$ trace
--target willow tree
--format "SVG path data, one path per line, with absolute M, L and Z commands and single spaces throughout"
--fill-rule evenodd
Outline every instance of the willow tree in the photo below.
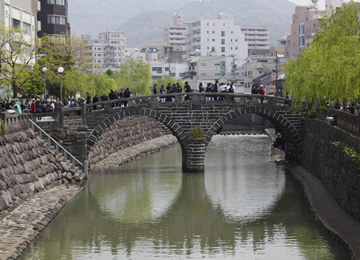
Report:
M 122 64 L 120 68 L 120 72 L 114 75 L 119 87 L 123 89 L 129 88 L 132 92 L 138 94 L 147 95 L 151 93 L 149 86 L 151 79 L 150 64 L 145 62 L 140 59 L 128 59 Z
M 311 43 L 309 48 L 305 49 L 301 55 L 285 64 L 285 71 L 287 78 L 285 85 L 285 91 L 287 91 L 298 105 L 304 100 L 313 104 L 324 104 L 336 100 L 352 101 L 357 100 L 360 96 L 360 73 L 359 69 L 360 65 L 360 9 L 359 4 L 351 1 L 335 11 L 331 16 L 323 18 L 320 22 L 318 32 Z

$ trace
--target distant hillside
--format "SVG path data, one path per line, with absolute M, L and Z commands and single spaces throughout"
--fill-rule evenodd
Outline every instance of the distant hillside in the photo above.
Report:
M 84 34 L 88 34 L 96 36 L 97 34 L 105 31 L 114 30 L 127 21 L 131 21 L 133 17 L 137 16 L 144 12 L 161 11 L 166 11 L 170 13 L 173 13 L 187 3 L 194 0 L 131 0 L 132 1 L 124 0 L 85 0 L 87 1 L 79 0 L 69 0 L 69 5 L 68 9 L 72 32 L 78 35 Z
M 174 12 L 179 12 L 184 13 L 186 21 L 195 21 L 205 18 L 216 19 L 219 12 L 224 12 L 233 16 L 236 25 L 251 25 L 258 24 L 268 26 L 270 34 L 270 44 L 275 46 L 280 38 L 286 37 L 289 32 L 293 13 L 295 9 L 295 5 L 287 0 L 215 0 L 206 1 L 178 0 L 156 0 L 152 1 L 142 0 L 125 1 L 105 0 L 99 2 L 94 0 L 88 0 L 85 5 L 78 0 L 72 0 L 73 4 L 69 6 L 69 13 L 72 31 L 77 34 L 83 34 L 87 33 L 96 36 L 97 33 L 112 30 L 119 30 L 125 32 L 128 47 L 139 47 L 148 44 L 163 44 L 163 30 L 165 26 L 172 24 Z M 76 15 L 74 19 L 70 14 Z

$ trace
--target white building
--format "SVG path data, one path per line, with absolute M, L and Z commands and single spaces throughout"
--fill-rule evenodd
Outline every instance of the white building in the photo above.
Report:
M 0 21 L 4 24 L 0 25 L 3 26 L 7 29 L 16 29 L 23 30 L 23 34 L 25 38 L 29 45 L 34 46 L 35 42 L 37 24 L 36 19 L 37 13 L 40 9 L 40 2 L 36 0 L 0 0 Z M 6 95 L 4 89 L 0 89 L 0 96 Z M 30 63 L 31 67 L 35 62 L 34 58 Z M 6 94 L 9 94 L 8 89 Z
M 190 57 L 195 55 L 204 56 L 213 51 L 217 52 L 219 56 L 223 56 L 227 57 L 226 62 L 226 71 L 230 73 L 235 64 L 238 68 L 243 64 L 245 59 L 248 55 L 248 46 L 244 35 L 241 31 L 241 26 L 236 26 L 232 17 L 224 13 L 220 13 L 217 19 L 202 19 L 196 22 L 186 23 L 187 27 L 186 36 L 186 48 L 185 46 L 186 57 Z
M 276 63 L 277 57 L 271 56 L 250 56 L 246 59 L 245 66 L 245 76 L 244 74 L 245 88 L 244 93 L 246 94 L 250 94 L 251 92 L 251 88 L 253 83 L 253 79 L 255 79 L 261 76 L 266 74 L 271 73 L 276 70 Z
M 6 29 L 16 29 L 23 30 L 26 38 L 32 46 L 35 42 L 36 28 L 36 12 L 40 10 L 40 2 L 35 0 L 26 0 L 28 1 L 20 0 L 0 0 L 0 21 L 2 22 Z
M 245 36 L 245 40 L 248 44 L 248 50 L 250 55 L 263 54 L 267 52 L 270 48 L 269 43 L 269 34 L 268 29 L 266 26 L 258 25 L 249 25 L 247 26 L 241 26 L 241 31 L 244 35 Z
M 125 36 L 123 32 L 115 31 L 107 32 L 98 34 L 98 39 L 94 40 L 88 39 L 89 52 L 93 58 L 94 64 L 94 71 L 105 71 L 108 69 L 117 69 L 124 62 L 125 58 L 125 54 L 126 40 Z
M 167 45 L 175 45 L 185 47 L 186 45 L 186 38 L 187 26 L 184 21 L 184 15 L 182 14 L 175 14 L 174 19 L 173 25 L 172 25 L 165 27 L 164 32 L 164 44 Z
M 186 62 L 182 63 L 170 63 L 159 61 L 152 61 L 151 63 L 150 61 L 152 79 L 155 81 L 159 79 L 167 76 L 171 76 L 177 80 L 185 77 L 185 74 L 188 70 L 188 65 Z
M 327 16 L 331 16 L 333 8 L 335 11 L 336 9 L 341 7 L 343 3 L 343 0 L 326 0 L 325 3 L 325 8 L 326 14 Z

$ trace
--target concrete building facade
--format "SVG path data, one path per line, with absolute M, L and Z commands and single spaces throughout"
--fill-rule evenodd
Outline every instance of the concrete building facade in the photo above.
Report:
M 175 14 L 174 16 L 174 20 L 173 25 L 167 26 L 165 27 L 164 32 L 164 44 L 170 46 L 176 45 L 177 46 L 181 46 L 185 48 L 186 44 L 186 38 L 187 26 L 184 21 L 184 15 L 182 14 Z
M 217 19 L 202 19 L 199 21 L 187 23 L 188 27 L 186 34 L 186 38 L 185 57 L 200 56 L 206 56 L 213 51 L 217 52 L 219 56 L 223 56 L 226 57 L 226 71 L 231 72 L 234 65 L 239 68 L 243 64 L 245 59 L 248 55 L 248 46 L 244 35 L 241 31 L 241 26 L 236 26 L 232 17 L 224 13 L 220 13 Z
M 38 36 L 41 37 L 45 34 L 50 36 L 54 38 L 65 40 L 70 33 L 70 24 L 68 21 L 68 0 L 40 0 L 41 4 L 41 10 L 37 14 L 37 19 L 41 24 L 41 28 L 39 32 L 38 31 Z
M 248 44 L 248 51 L 249 55 L 253 55 L 264 54 L 268 51 L 270 47 L 269 44 L 269 34 L 268 29 L 266 26 L 258 25 L 250 25 L 246 26 L 241 26 L 241 33 L 243 33 L 245 37 L 245 40 Z
M 125 59 L 126 38 L 124 33 L 119 31 L 112 31 L 98 34 L 98 39 L 93 40 L 88 36 L 84 36 L 81 38 L 85 39 L 87 38 L 88 47 L 89 54 L 93 57 L 94 65 L 93 71 L 105 71 L 108 69 L 118 69 Z
M 288 57 L 295 57 L 299 55 L 304 48 L 308 47 L 314 36 L 318 30 L 319 19 L 323 18 L 324 11 L 316 8 L 312 6 L 295 6 L 295 12 L 292 17 L 291 32 L 287 38 L 285 56 Z

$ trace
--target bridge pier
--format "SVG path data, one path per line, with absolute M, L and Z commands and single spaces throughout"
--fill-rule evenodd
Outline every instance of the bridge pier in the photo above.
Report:
M 204 140 L 200 139 L 192 139 L 188 138 L 180 142 L 180 143 L 182 147 L 182 159 L 183 171 L 186 172 L 204 172 L 205 168 L 204 166 L 205 160 L 205 155 L 207 144 L 208 143 Z

